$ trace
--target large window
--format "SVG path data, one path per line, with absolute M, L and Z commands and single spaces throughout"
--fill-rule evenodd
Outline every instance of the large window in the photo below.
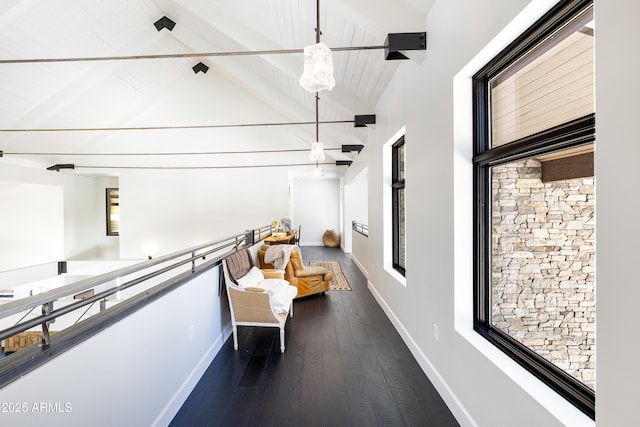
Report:
M 474 329 L 591 417 L 595 417 L 595 182 L 593 163 L 595 141 L 593 27 L 592 2 L 583 0 L 562 1 L 474 76 L 474 194 L 475 240 Z
M 393 236 L 393 267 L 404 276 L 406 272 L 406 255 L 405 251 L 406 243 L 405 210 L 405 145 L 404 136 L 392 146 L 392 182 Z

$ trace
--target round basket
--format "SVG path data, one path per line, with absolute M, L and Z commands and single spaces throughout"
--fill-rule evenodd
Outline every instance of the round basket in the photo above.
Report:
M 323 242 L 325 246 L 330 247 L 336 247 L 340 245 L 340 235 L 334 230 L 326 230 L 323 235 Z

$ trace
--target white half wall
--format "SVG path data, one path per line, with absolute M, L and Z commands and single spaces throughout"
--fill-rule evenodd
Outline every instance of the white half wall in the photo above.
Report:
M 0 402 L 18 402 L 26 404 L 26 413 L 5 413 L 1 415 L 3 425 L 37 426 L 133 426 L 168 425 L 230 334 L 230 318 L 225 293 L 221 298 L 217 295 L 220 267 L 216 267 L 99 333 L 0 390 Z M 38 410 L 43 402 L 45 410 Z
M 352 241 L 352 247 L 351 258 L 361 271 L 364 275 L 367 279 L 369 275 L 368 269 L 370 264 L 369 255 L 368 237 L 361 234 L 355 231 L 351 231 Z

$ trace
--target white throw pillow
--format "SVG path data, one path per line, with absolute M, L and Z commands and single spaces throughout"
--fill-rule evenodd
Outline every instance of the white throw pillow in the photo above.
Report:
M 244 276 L 238 279 L 237 280 L 238 285 L 242 288 L 252 287 L 256 287 L 260 282 L 264 280 L 264 276 L 261 270 L 254 265 L 249 272 Z

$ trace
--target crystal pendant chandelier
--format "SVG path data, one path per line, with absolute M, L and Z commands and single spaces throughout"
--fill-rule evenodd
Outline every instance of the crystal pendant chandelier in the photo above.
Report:
M 333 74 L 333 65 L 331 51 L 324 43 L 320 43 L 304 47 L 304 70 L 299 82 L 303 88 L 310 92 L 317 92 L 323 90 L 332 90 L 335 85 L 335 80 Z
M 320 11 L 319 0 L 317 0 L 316 5 L 317 24 L 316 29 L 316 44 L 304 47 L 304 69 L 299 81 L 300 85 L 309 92 L 317 92 L 321 90 L 332 90 L 335 85 L 335 80 L 333 76 L 333 66 L 331 50 L 325 44 L 320 42 Z
M 323 143 L 321 142 L 317 142 L 317 141 L 312 144 L 311 150 L 309 156 L 309 160 L 317 162 L 326 160 L 325 159 L 325 157 L 323 149 Z

